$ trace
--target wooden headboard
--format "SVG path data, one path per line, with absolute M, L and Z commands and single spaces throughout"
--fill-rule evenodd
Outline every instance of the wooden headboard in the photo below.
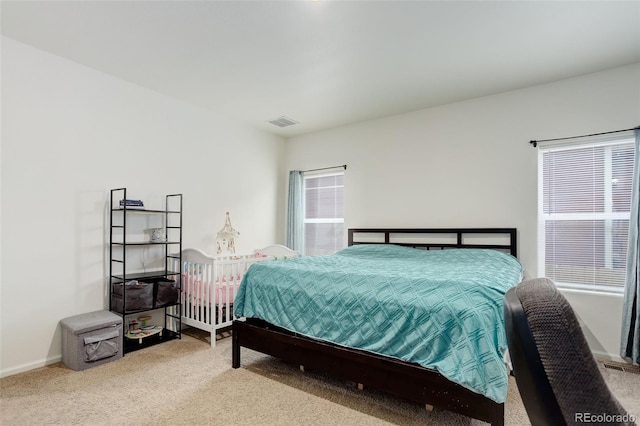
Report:
M 393 244 L 423 249 L 472 248 L 494 249 L 509 252 L 512 256 L 517 257 L 517 228 L 428 228 L 424 229 L 418 228 L 349 228 L 348 233 L 348 245 L 365 244 Z

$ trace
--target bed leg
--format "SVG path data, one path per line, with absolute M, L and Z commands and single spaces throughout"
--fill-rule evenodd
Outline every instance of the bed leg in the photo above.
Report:
M 434 406 L 429 404 L 425 404 L 425 407 L 426 411 L 430 412 L 434 411 Z
M 301 372 L 305 372 L 305 368 L 304 365 L 300 365 L 299 367 Z
M 358 390 L 362 391 L 364 389 L 364 385 L 361 383 L 359 383 L 357 384 Z
M 493 426 L 504 426 L 504 404 L 500 404 L 499 406 L 494 409 L 491 424 Z
M 241 356 L 240 352 L 241 346 L 240 348 L 239 332 L 238 327 L 235 327 L 235 323 L 232 332 L 232 368 L 236 369 L 240 367 L 240 360 Z

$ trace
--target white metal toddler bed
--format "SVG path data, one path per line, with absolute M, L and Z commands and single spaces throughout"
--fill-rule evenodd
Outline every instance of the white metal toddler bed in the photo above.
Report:
M 251 254 L 241 255 L 211 256 L 198 249 L 190 248 L 182 251 L 182 323 L 211 333 L 211 345 L 215 347 L 217 330 L 232 326 L 233 317 L 233 302 L 243 277 L 250 266 L 254 263 L 263 261 L 297 257 L 297 253 L 282 245 L 270 245 Z

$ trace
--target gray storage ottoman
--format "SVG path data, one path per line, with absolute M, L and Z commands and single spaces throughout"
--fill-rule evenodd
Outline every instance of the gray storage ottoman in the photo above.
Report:
M 61 320 L 62 330 L 62 341 L 63 363 L 68 367 L 74 370 L 82 370 L 99 365 L 121 358 L 123 354 L 122 341 L 122 317 L 110 311 L 102 310 L 69 317 Z

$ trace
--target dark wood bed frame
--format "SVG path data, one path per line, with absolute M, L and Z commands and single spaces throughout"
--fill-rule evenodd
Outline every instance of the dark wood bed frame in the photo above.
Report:
M 232 328 L 232 368 L 240 368 L 240 348 L 245 347 L 302 366 L 307 369 L 326 373 L 343 380 L 348 380 L 407 400 L 458 413 L 496 425 L 504 425 L 504 405 L 450 381 L 435 371 L 418 365 L 379 355 L 335 345 L 293 333 L 256 318 L 248 318 L 244 320 L 234 320 Z M 486 248 L 507 251 L 513 256 L 517 256 L 517 232 L 515 228 L 451 228 L 441 229 L 361 228 L 348 230 L 348 244 L 387 243 L 426 249 L 467 248 Z M 471 242 L 478 237 L 487 237 L 496 236 L 508 243 Z

